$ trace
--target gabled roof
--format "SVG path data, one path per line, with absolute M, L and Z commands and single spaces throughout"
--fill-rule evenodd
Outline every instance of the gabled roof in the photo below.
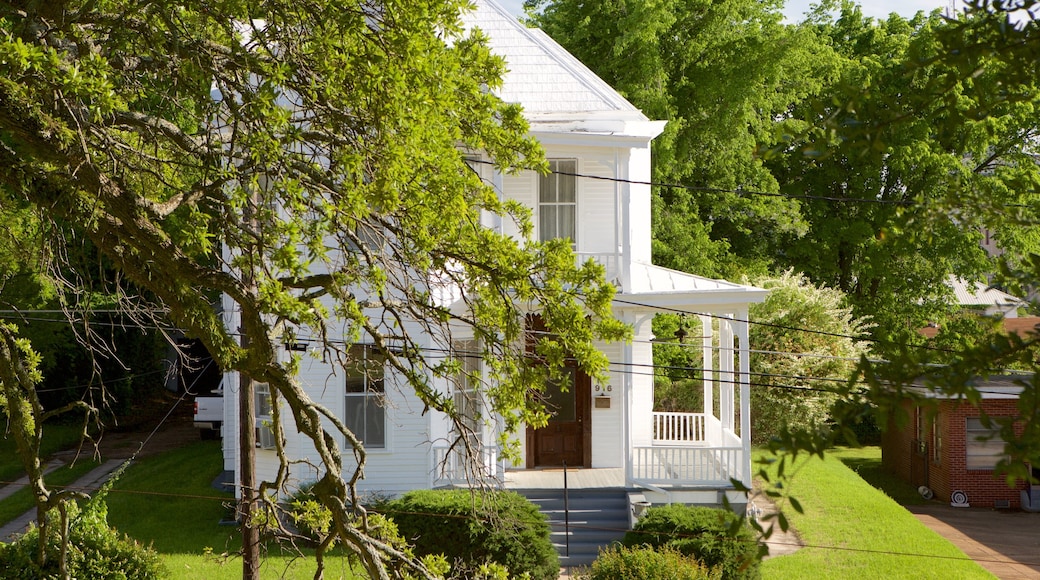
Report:
M 463 24 L 469 29 L 478 28 L 488 37 L 488 44 L 493 53 L 504 58 L 508 69 L 502 88 L 495 93 L 506 102 L 521 104 L 533 130 L 560 131 L 586 131 L 608 133 L 652 132 L 648 137 L 656 136 L 664 128 L 662 123 L 651 123 L 656 129 L 644 127 L 650 121 L 644 114 L 542 31 L 527 27 L 493 0 L 476 0 L 476 10 L 462 15 Z

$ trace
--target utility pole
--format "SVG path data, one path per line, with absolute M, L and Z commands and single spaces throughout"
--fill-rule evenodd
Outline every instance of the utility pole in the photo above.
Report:
M 239 515 L 241 523 L 243 568 L 242 580 L 259 580 L 259 530 L 252 524 L 251 519 L 257 500 L 256 494 L 257 490 L 255 470 L 255 384 L 252 377 L 239 370 L 240 387 L 239 392 L 239 428 L 240 460 L 239 473 L 241 498 Z M 258 226 L 256 216 L 257 206 L 259 202 L 258 192 L 253 191 L 243 213 L 244 220 L 251 233 L 255 235 Z M 256 284 L 254 272 L 255 251 L 250 256 L 243 272 L 243 282 L 247 296 L 256 296 Z M 250 343 L 248 333 L 242 323 L 240 309 L 239 320 L 240 344 L 244 351 L 248 350 Z

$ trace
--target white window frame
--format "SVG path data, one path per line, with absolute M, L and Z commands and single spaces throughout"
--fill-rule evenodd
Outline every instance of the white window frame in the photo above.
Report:
M 546 175 L 539 175 L 537 191 L 538 217 L 538 233 L 540 241 L 546 241 L 560 237 L 560 209 L 571 208 L 573 217 L 571 226 L 573 233 L 571 243 L 572 249 L 577 249 L 579 216 L 578 205 L 578 178 L 574 174 L 578 173 L 579 166 L 577 158 L 553 158 L 548 160 L 550 173 Z M 561 185 L 565 180 L 570 182 L 573 199 L 568 201 L 560 201 Z M 551 213 L 554 224 L 551 232 L 547 231 L 545 220 L 549 219 Z M 565 164 L 572 164 L 572 167 L 564 167 Z
M 389 448 L 389 435 L 387 427 L 387 420 L 385 382 L 385 357 L 370 345 L 355 345 L 350 348 L 348 362 L 344 369 L 344 401 L 343 416 L 344 423 L 354 434 L 362 444 L 366 450 L 385 450 Z M 369 424 L 370 412 L 374 408 L 379 409 L 380 425 Z M 352 404 L 357 405 L 360 401 L 360 415 L 356 407 L 352 411 Z M 376 433 L 382 441 L 372 442 Z

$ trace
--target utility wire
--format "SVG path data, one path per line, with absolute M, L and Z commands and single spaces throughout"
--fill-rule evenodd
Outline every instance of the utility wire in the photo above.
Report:
M 742 188 L 733 189 L 703 186 L 694 186 L 676 183 L 635 180 L 617 177 L 549 170 L 550 174 L 573 176 L 578 178 L 636 185 L 643 185 L 667 189 L 678 189 L 703 193 L 735 194 L 741 196 L 754 196 L 817 201 L 862 203 L 876 205 L 923 206 L 926 204 L 909 200 L 895 200 L 872 197 L 855 198 L 804 194 L 795 194 L 746 189 Z M 1026 208 L 1035 208 L 1036 206 L 1028 204 L 1003 204 L 1002 207 Z M 494 161 L 472 159 L 467 161 L 493 166 L 497 165 Z

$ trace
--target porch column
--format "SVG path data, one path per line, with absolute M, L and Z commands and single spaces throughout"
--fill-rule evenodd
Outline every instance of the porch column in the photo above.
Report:
M 751 432 L 750 409 L 750 387 L 749 383 L 750 367 L 749 318 L 748 309 L 738 312 L 738 321 L 736 326 L 739 354 L 739 372 L 738 379 L 740 387 L 740 436 L 743 449 L 742 468 L 742 482 L 745 486 L 750 488 L 752 482 L 751 477 Z
M 731 318 L 720 318 L 720 345 L 719 349 L 720 367 L 720 417 L 724 429 L 735 430 L 734 384 L 735 380 L 733 360 L 734 356 L 734 336 Z
M 632 408 L 634 404 L 633 387 L 633 375 L 631 371 L 634 360 L 633 341 L 624 341 L 622 348 L 623 369 L 629 372 L 621 372 L 622 380 L 621 407 L 622 435 L 624 448 L 623 459 L 625 471 L 625 487 L 632 487 L 634 479 L 633 463 L 634 445 L 631 422 L 632 418 Z
M 714 342 L 712 318 L 707 316 L 699 316 L 702 327 L 702 351 L 703 383 L 703 413 L 707 416 L 714 416 L 714 370 L 713 366 L 714 356 Z

